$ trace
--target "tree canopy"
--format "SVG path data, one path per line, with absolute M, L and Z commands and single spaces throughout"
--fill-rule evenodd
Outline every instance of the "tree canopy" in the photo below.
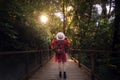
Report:
M 119 1 L 117 0 L 10 0 L 4 1 L 6 0 L 0 0 L 0 47 L 0 51 L 5 51 L 26 50 L 47 49 L 49 49 L 50 43 L 53 38 L 57 32 L 61 31 L 65 33 L 66 37 L 67 36 L 71 43 L 71 47 L 77 49 L 77 48 L 82 49 L 86 49 L 107 50 L 112 50 L 116 51 L 120 49 L 120 21 L 119 23 L 120 18 L 119 11 L 120 13 Z M 119 60 L 119 55 L 114 56 L 112 55 L 108 55 L 109 57 L 104 56 L 101 58 L 101 63 L 102 62 L 108 63 L 108 65 L 99 65 L 98 69 L 104 66 L 104 69 L 108 68 L 115 71 L 120 74 L 120 68 L 119 70 L 120 65 L 118 65 L 120 62 L 116 62 L 113 60 Z M 41 22 L 40 21 L 40 16 L 45 14 L 48 18 L 48 22 L 45 24 Z M 103 61 L 102 60 L 104 58 L 105 58 Z M 88 55 L 83 55 L 86 56 Z

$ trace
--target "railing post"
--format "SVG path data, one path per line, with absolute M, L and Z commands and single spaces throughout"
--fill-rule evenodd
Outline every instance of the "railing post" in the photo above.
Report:
M 38 52 L 36 52 L 35 54 L 34 52 L 35 58 L 35 66 L 39 65 L 38 64 Z
M 28 68 L 29 64 L 28 65 L 29 58 L 27 52 L 25 55 L 25 73 L 26 77 L 25 75 L 25 80 L 28 80 L 28 76 L 29 72 Z
M 41 60 L 41 49 L 38 53 L 38 64 L 40 67 L 42 63 Z
M 94 73 L 95 75 L 95 64 L 94 53 L 91 53 L 91 80 L 95 80 L 94 77 L 95 79 Z
M 49 52 L 49 56 L 51 60 L 52 55 L 52 52 L 50 48 L 48 52 Z
M 81 56 L 81 53 L 78 53 L 78 66 L 81 67 L 81 61 L 80 63 L 81 59 L 80 61 Z
M 40 51 L 40 57 L 39 55 L 40 60 L 40 64 L 42 67 L 42 51 Z

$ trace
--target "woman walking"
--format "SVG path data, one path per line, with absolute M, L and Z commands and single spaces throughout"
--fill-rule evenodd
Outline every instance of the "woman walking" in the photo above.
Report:
M 57 33 L 56 37 L 53 41 L 52 40 L 51 47 L 55 52 L 55 58 L 54 56 L 55 62 L 58 62 L 59 74 L 60 79 L 62 76 L 63 73 L 63 77 L 66 78 L 67 78 L 67 77 L 65 69 L 65 62 L 67 61 L 66 54 L 66 48 L 69 48 L 70 47 L 70 43 L 66 38 L 65 40 L 65 36 L 64 33 L 61 32 Z

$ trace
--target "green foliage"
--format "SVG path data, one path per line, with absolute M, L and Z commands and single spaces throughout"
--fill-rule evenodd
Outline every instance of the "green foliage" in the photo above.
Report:
M 0 50 L 3 50 L 8 49 L 9 51 L 9 49 L 14 47 L 16 42 L 17 45 L 16 37 L 17 39 L 17 33 L 13 30 L 13 26 L 9 25 L 11 24 L 1 22 L 0 25 Z
M 16 0 L 8 0 L 7 2 L 5 1 L 0 1 L 0 4 L 5 4 L 0 6 L 1 11 L 0 12 L 1 15 L 0 20 L 0 51 L 18 50 L 23 50 L 40 49 L 47 49 L 49 48 L 50 36 L 50 35 L 47 30 L 44 26 L 40 25 L 37 23 L 33 13 L 36 9 L 35 7 L 37 6 L 33 6 L 32 2 L 28 3 Z M 38 5 L 37 7 L 39 7 Z
M 111 4 L 115 4 L 113 3 L 115 2 L 111 3 L 108 1 L 103 1 L 99 0 L 99 2 L 95 0 L 89 0 L 91 1 L 85 0 L 74 0 L 73 3 L 74 7 L 74 11 L 72 13 L 73 15 L 72 22 L 68 29 L 67 33 L 69 34 L 69 38 L 70 38 L 72 44 L 72 48 L 88 49 L 105 50 L 112 50 L 113 48 L 112 49 L 113 43 L 115 48 L 115 44 L 118 50 L 119 48 L 120 43 L 119 36 L 116 34 L 119 34 L 119 27 L 118 29 L 117 26 L 119 26 L 119 24 L 119 22 L 117 23 L 118 25 L 113 25 L 115 24 L 113 22 L 109 22 L 109 18 L 116 15 L 113 14 L 115 14 L 113 10 L 113 12 L 109 12 L 109 14 L 106 13 L 105 5 L 109 3 Z M 120 61 L 116 60 L 120 58 L 119 55 L 115 56 L 111 55 L 108 55 L 103 53 L 103 55 L 97 54 L 97 56 L 95 56 L 96 62 L 97 68 L 96 66 L 96 71 L 98 70 L 97 74 L 100 74 L 102 80 L 108 79 L 110 80 L 109 76 L 114 74 L 113 72 L 117 73 L 116 76 L 119 72 L 119 69 L 116 67 L 120 67 Z M 81 59 L 82 63 L 89 67 L 90 63 L 89 65 L 90 58 L 88 54 L 83 53 L 81 56 Z M 104 5 L 100 7 L 105 10 L 103 10 L 102 14 L 98 14 L 97 11 L 97 9 L 92 6 L 96 4 Z M 98 23 L 98 25 L 95 24 Z M 106 76 L 104 74 L 105 72 Z M 112 65 L 111 67 L 109 66 Z M 77 28 L 77 32 L 76 30 Z M 114 42 L 115 40 L 116 42 Z M 117 38 L 117 41 L 116 40 Z M 100 57 L 101 56 L 103 57 Z M 101 75 L 102 74 L 104 75 Z M 115 75 L 114 76 L 115 78 Z
M 52 38 L 59 31 L 63 31 L 63 23 L 60 18 L 54 15 L 55 13 L 59 12 L 63 13 L 63 2 L 60 0 L 11 0 L 4 1 L 6 0 L 0 0 L 0 47 L 0 51 L 19 50 L 43 49 L 48 49 Z M 117 24 L 112 23 L 114 22 L 109 23 L 109 18 L 113 16 L 114 18 L 115 14 L 114 11 L 107 14 L 106 13 L 105 5 L 111 2 L 107 1 L 95 0 L 65 0 L 64 2 L 65 14 L 65 18 L 66 24 L 65 29 L 64 27 L 67 36 L 71 42 L 71 47 L 74 48 L 87 49 L 106 50 L 110 50 L 114 48 L 120 49 L 119 48 L 120 45 L 119 40 L 119 19 L 118 10 L 117 13 Z M 95 55 L 95 59 L 99 59 L 95 63 L 98 64 L 96 69 L 100 75 L 104 73 L 108 74 L 112 70 L 111 75 L 113 71 L 120 73 L 119 67 L 120 67 L 119 63 L 120 65 L 119 55 L 115 56 L 111 55 L 99 55 L 98 53 L 96 57 Z M 38 17 L 40 15 L 44 14 L 44 13 L 48 15 L 49 17 L 49 21 L 47 24 L 43 24 L 39 22 Z M 83 63 L 88 66 L 90 65 L 89 55 L 85 54 L 83 54 L 81 58 Z M 101 7 L 105 9 L 104 10 L 101 15 L 97 13 L 97 9 L 93 7 L 94 4 L 99 4 L 104 6 Z M 67 6 L 72 6 L 73 8 L 72 10 L 68 11 L 66 10 Z M 77 59 L 79 56 L 75 55 Z M 116 40 L 117 38 L 117 42 L 115 42 Z M 95 24 L 98 23 L 98 25 Z M 119 11 L 119 6 L 118 9 Z

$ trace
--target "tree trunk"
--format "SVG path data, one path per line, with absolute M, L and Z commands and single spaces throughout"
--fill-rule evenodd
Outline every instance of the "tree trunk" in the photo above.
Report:
M 120 44 L 120 4 L 119 0 L 116 0 L 115 3 L 115 15 L 114 26 L 113 24 L 114 28 L 113 39 L 112 45 L 112 49 L 115 50 L 119 50 Z

